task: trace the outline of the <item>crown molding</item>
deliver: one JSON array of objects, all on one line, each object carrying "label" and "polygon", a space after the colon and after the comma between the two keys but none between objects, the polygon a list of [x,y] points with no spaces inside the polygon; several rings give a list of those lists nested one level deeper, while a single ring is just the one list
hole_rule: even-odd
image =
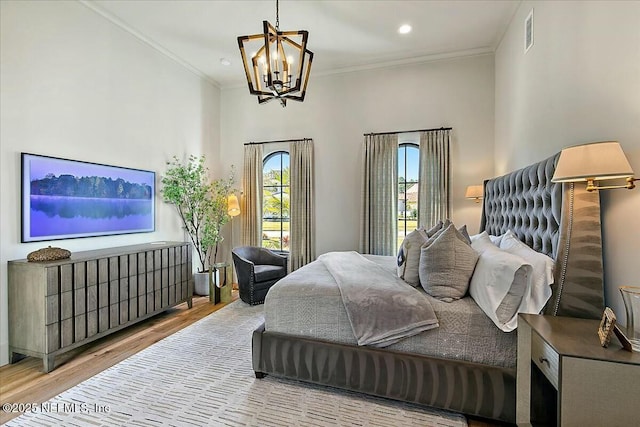
[{"label": "crown molding", "polygon": [[[335,75],[379,69],[392,68],[407,65],[435,62],[444,60],[464,58],[477,56],[492,55],[496,52],[492,47],[484,47],[452,52],[426,55],[408,58],[373,63],[347,67],[337,68],[327,71],[313,72],[312,76],[319,77],[323,77]],[[246,83],[242,83],[239,82],[220,86],[222,90],[246,87]]]},{"label": "crown molding", "polygon": [[220,90],[221,85],[216,81],[181,58],[177,55],[162,46],[147,36],[133,28],[122,20],[99,6],[88,0],[78,0],[78,2],[122,29],[163,55],[180,65],[187,70],[199,77],[205,80]]},{"label": "crown molding", "polygon": [[395,60],[383,61],[376,63],[366,64],[348,67],[338,68],[328,71],[318,72],[315,76],[322,76],[340,74],[386,68],[392,68],[405,65],[417,64],[433,62],[444,60],[461,58],[485,55],[494,53],[494,49],[490,47],[484,47],[482,48],[470,49],[466,50],[427,55],[407,58]]},{"label": "crown molding", "polygon": [[[325,71],[314,72],[313,75],[317,77],[321,77],[379,69],[390,68],[407,65],[434,62],[444,60],[477,56],[491,54],[495,54],[496,47],[485,47],[472,49],[419,56],[408,58],[393,60],[382,61],[373,63],[346,67],[340,67]],[[119,18],[89,0],[77,0],[77,1],[165,56],[180,65],[187,70],[210,83],[215,87],[222,90],[227,89],[234,89],[246,86],[246,83],[239,78],[237,82],[226,84],[221,84],[169,50],[165,48],[147,36],[135,29]]]}]

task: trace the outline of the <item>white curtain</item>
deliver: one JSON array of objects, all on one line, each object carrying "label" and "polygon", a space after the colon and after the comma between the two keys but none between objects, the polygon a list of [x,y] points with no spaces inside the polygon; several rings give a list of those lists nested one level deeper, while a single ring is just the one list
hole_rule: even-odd
[{"label": "white curtain", "polygon": [[314,146],[312,140],[299,140],[290,142],[290,246],[289,265],[292,272],[315,259],[315,217],[314,194]]},{"label": "white curtain", "polygon": [[363,150],[363,170],[360,245],[359,249],[361,253],[381,255],[395,255],[398,231],[397,216],[398,194],[398,139],[397,134],[384,134],[380,135],[365,135]]},{"label": "white curtain", "polygon": [[247,144],[244,148],[243,189],[242,206],[241,210],[242,226],[242,244],[246,246],[255,246],[260,247],[262,238],[262,191],[263,169],[263,148],[261,144]]},{"label": "white curtain", "polygon": [[429,228],[438,221],[450,217],[450,130],[435,130],[431,131],[421,132],[420,139],[420,167],[418,207],[418,217],[419,225]]}]

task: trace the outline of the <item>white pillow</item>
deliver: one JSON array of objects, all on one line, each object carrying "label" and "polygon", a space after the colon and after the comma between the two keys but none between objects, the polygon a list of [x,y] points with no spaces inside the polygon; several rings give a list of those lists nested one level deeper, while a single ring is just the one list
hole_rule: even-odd
[{"label": "white pillow", "polygon": [[497,246],[500,246],[501,241],[504,236],[504,234],[496,236],[494,235],[489,235],[489,237],[492,243]]},{"label": "white pillow", "polygon": [[477,239],[484,234],[488,236],[491,241],[495,246],[499,247],[501,241],[504,234],[502,235],[497,236],[493,235],[488,235],[487,231],[483,231],[482,233],[470,236],[471,243],[472,242]]},{"label": "white pillow", "polygon": [[507,332],[513,331],[517,326],[517,315],[520,309],[527,306],[529,295],[529,285],[533,270],[532,266],[520,257],[502,250],[493,244],[488,234],[484,232],[474,238],[471,245],[480,255],[470,282],[469,293],[478,305],[500,330]]},{"label": "white pillow", "polygon": [[503,236],[500,247],[508,252],[519,256],[533,266],[533,273],[530,284],[530,292],[527,306],[522,308],[523,313],[539,314],[542,310],[552,295],[552,291],[551,286],[554,281],[553,275],[555,264],[554,260],[547,256],[534,250],[519,240],[517,236],[510,230]]}]

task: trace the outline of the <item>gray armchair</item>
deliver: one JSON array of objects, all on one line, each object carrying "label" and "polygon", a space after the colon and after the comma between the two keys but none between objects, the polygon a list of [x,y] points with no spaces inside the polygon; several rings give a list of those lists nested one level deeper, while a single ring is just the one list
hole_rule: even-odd
[{"label": "gray armchair", "polygon": [[283,255],[279,255],[267,249],[257,247],[245,246],[232,249],[232,255],[237,275],[239,292],[241,300],[251,305],[262,304],[270,287],[279,280],[287,275],[287,264],[288,258]]}]

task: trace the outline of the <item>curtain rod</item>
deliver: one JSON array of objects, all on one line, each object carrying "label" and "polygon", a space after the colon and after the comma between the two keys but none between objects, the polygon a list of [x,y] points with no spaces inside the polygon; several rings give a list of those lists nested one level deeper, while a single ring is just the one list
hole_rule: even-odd
[{"label": "curtain rod", "polygon": [[244,143],[244,145],[254,145],[263,144],[278,143],[282,143],[296,141],[302,140],[305,141],[312,141],[312,139],[310,138],[301,138],[297,139],[277,140],[258,142],[252,142]]},{"label": "curtain rod", "polygon": [[363,136],[382,135],[390,134],[405,133],[420,132],[424,132],[442,130],[452,130],[451,126],[446,128],[444,127],[440,127],[442,128],[423,129],[411,130],[398,131],[384,132],[373,133],[375,132],[367,133],[363,134]]}]

